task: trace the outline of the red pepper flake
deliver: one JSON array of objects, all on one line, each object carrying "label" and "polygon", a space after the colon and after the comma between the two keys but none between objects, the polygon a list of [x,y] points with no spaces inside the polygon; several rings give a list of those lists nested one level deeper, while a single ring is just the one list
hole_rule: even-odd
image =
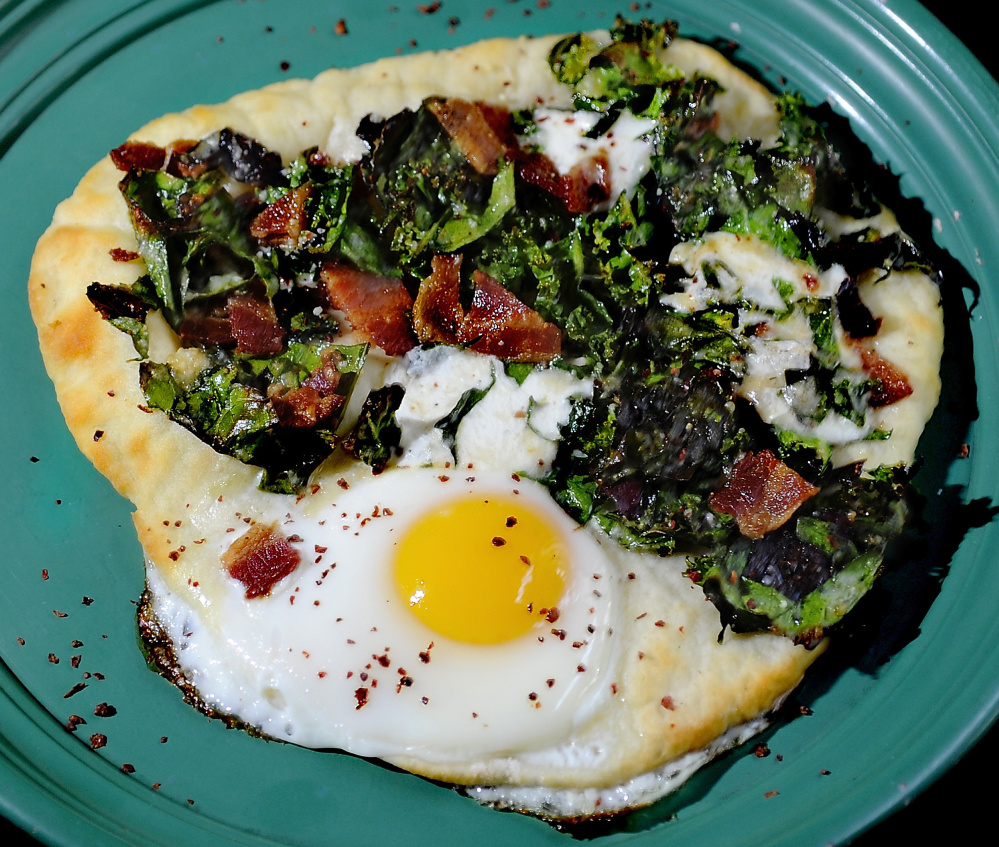
[{"label": "red pepper flake", "polygon": [[290,62],[286,61],[282,61],[280,64],[280,69],[283,71],[288,71],[290,68]]},{"label": "red pepper flake", "polygon": [[560,612],[557,607],[553,607],[547,611],[545,617],[546,621],[550,623],[554,623],[558,620],[560,616]]},{"label": "red pepper flake", "polygon": [[585,666],[582,664],[578,664],[576,668],[577,672],[585,672]]},{"label": "red pepper flake", "polygon": [[131,774],[135,773],[135,767],[129,763],[124,763],[121,765],[121,769],[124,773]]},{"label": "red pepper flake", "polygon": [[162,736],[160,739],[160,743],[167,743],[168,739],[168,737],[166,736]]},{"label": "red pepper flake", "polygon": [[67,613],[56,610],[53,610],[53,614],[58,618],[62,618],[69,617]]},{"label": "red pepper flake", "polygon": [[753,749],[753,754],[758,758],[763,758],[767,757],[771,754],[771,750],[765,742],[759,742]]},{"label": "red pepper flake", "polygon": [[672,711],[676,708],[673,698],[670,696],[664,696],[661,700],[661,705],[666,709]]},{"label": "red pepper flake", "polygon": [[492,538],[492,542],[493,546],[500,547],[506,545],[506,540],[501,537],[497,536]]},{"label": "red pepper flake", "polygon": [[765,793],[763,797],[768,798],[768,799],[779,795],[779,791],[774,790]]},{"label": "red pepper flake", "polygon": [[88,596],[83,596],[81,601],[83,606],[88,606],[93,605],[94,599]]},{"label": "red pepper flake", "polygon": [[107,738],[104,734],[96,733],[90,736],[90,745],[93,750],[97,750],[107,745]]},{"label": "red pepper flake", "polygon": [[335,34],[340,36],[347,35],[348,31],[345,19],[341,18],[337,22],[334,28]]},{"label": "red pepper flake", "polygon": [[85,645],[84,644],[83,642],[78,640],[73,640],[70,645],[74,648],[79,648]]},{"label": "red pepper flake", "polygon": [[437,0],[430,4],[422,4],[418,5],[418,11],[423,14],[432,14],[437,12],[441,8],[441,4],[440,0]]},{"label": "red pepper flake", "polygon": [[419,652],[419,658],[421,662],[425,664],[429,663],[431,658],[430,654],[430,650],[433,648],[434,644],[432,641],[428,646],[427,650]]},{"label": "red pepper flake", "polygon": [[67,731],[72,732],[76,731],[77,726],[87,724],[86,720],[80,716],[73,714],[71,714],[68,719],[65,727]]},{"label": "red pepper flake", "polygon": [[359,710],[367,704],[368,700],[368,688],[360,687],[355,690],[354,694],[357,705],[356,704],[355,710]]},{"label": "red pepper flake", "polygon": [[813,711],[810,707],[803,705],[799,706],[799,713],[803,716],[809,716],[813,715]]},{"label": "red pepper flake", "polygon": [[117,711],[115,707],[104,702],[97,704],[94,710],[94,714],[99,717],[112,717],[116,715]]},{"label": "red pepper flake", "polygon": [[538,696],[536,692],[532,692],[528,695],[528,699],[532,701],[536,701],[538,698]]},{"label": "red pepper flake", "polygon": [[960,450],[960,458],[968,458],[970,454],[970,446],[966,443],[961,445]]},{"label": "red pepper flake", "polygon": [[49,579],[49,574],[48,570],[43,568],[41,573],[41,577],[43,581]]},{"label": "red pepper flake", "polygon": [[21,646],[25,646],[25,642],[22,637],[18,636],[16,639],[17,643]]},{"label": "red pepper flake", "polygon": [[53,664],[58,664],[60,660],[55,654],[50,652],[48,655],[48,661]]},{"label": "red pepper flake", "polygon": [[337,484],[341,489],[346,490],[350,487],[348,483],[344,478],[340,478],[337,480]]},{"label": "red pepper flake", "polygon": [[105,434],[103,430],[99,429],[95,431],[93,438],[94,441],[97,442],[101,440]]},{"label": "red pepper flake", "polygon": [[820,774],[824,776],[832,774],[831,773],[831,771],[827,769],[824,768],[820,770]]},{"label": "red pepper flake", "polygon": [[511,516],[506,519],[506,526],[509,528],[515,526],[518,522],[516,517]]}]

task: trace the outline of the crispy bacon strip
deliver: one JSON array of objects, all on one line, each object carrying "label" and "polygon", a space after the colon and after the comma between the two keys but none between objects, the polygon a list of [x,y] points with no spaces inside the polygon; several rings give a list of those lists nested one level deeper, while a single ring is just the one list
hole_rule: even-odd
[{"label": "crispy bacon strip", "polygon": [[410,314],[413,309],[413,300],[400,279],[368,273],[336,263],[329,263],[323,266],[320,274],[333,308],[343,312],[351,326],[367,339],[393,356],[402,355],[417,344],[410,323]]},{"label": "crispy bacon strip", "polygon": [[142,171],[176,171],[174,157],[196,146],[197,142],[186,140],[176,140],[165,148],[146,142],[129,141],[110,151],[110,158],[117,169],[126,172],[131,170]]},{"label": "crispy bacon strip", "polygon": [[507,151],[507,146],[496,133],[490,120],[497,117],[495,110],[487,116],[479,104],[455,98],[446,99],[430,98],[426,104],[428,109],[438,120],[444,130],[466,157],[478,174],[496,175],[499,163]]},{"label": "crispy bacon strip", "polygon": [[863,368],[871,378],[874,383],[868,402],[871,407],[879,408],[891,405],[911,395],[914,391],[905,374],[867,345],[858,344],[857,347],[861,355]]},{"label": "crispy bacon strip", "polygon": [[300,237],[306,226],[306,214],[305,205],[311,189],[307,186],[301,186],[290,191],[282,197],[262,210],[250,224],[250,234],[259,240],[262,245],[293,248],[298,246]]},{"label": "crispy bacon strip", "polygon": [[285,391],[275,384],[270,385],[269,397],[282,426],[310,428],[316,426],[342,407],[345,401],[345,396],[335,393],[341,377],[337,364],[339,357],[334,351],[324,355],[320,366],[297,388]]},{"label": "crispy bacon strip", "polygon": [[265,297],[244,294],[230,296],[228,300],[228,309],[230,329],[236,344],[236,352],[255,356],[279,354],[283,348],[285,333],[279,323],[272,302]]},{"label": "crispy bacon strip", "polygon": [[168,153],[166,149],[150,143],[129,141],[110,151],[110,156],[117,169],[126,172],[130,170],[149,171],[157,171],[164,168],[168,160]]},{"label": "crispy bacon strip", "polygon": [[222,563],[232,577],[245,585],[245,598],[250,599],[268,595],[276,584],[295,570],[300,562],[300,554],[290,543],[288,538],[281,534],[276,525],[253,524],[248,531],[234,542],[222,557]]},{"label": "crispy bacon strip", "polygon": [[732,474],[723,487],[711,496],[710,504],[716,511],[733,515],[741,533],[750,539],[759,539],[769,532],[783,525],[799,507],[819,490],[780,460],[768,449],[757,454],[747,453],[735,467]]},{"label": "crispy bacon strip", "polygon": [[184,346],[214,346],[229,347],[235,343],[226,305],[217,300],[207,305],[198,304],[186,308],[178,329],[178,333]]},{"label": "crispy bacon strip", "polygon": [[517,157],[518,172],[523,180],[544,190],[561,200],[571,214],[580,214],[590,212],[597,206],[609,199],[611,190],[609,162],[604,154],[598,154],[574,166],[568,174],[560,174],[548,157],[540,153],[534,152]]},{"label": "crispy bacon strip", "polygon": [[283,349],[285,333],[279,323],[272,303],[261,294],[231,294],[224,303],[219,299],[212,300],[211,304],[188,307],[177,331],[186,346],[196,345],[228,347],[235,346],[237,352],[249,355],[275,355]]},{"label": "crispy bacon strip", "polygon": [[445,343],[465,345],[477,352],[495,355],[508,361],[523,362],[548,362],[561,354],[561,329],[543,319],[539,313],[527,306],[492,277],[477,269],[473,275],[474,291],[471,305],[466,314],[459,300],[461,254],[433,256],[431,275],[422,282],[413,308],[414,326],[418,339],[424,343]]},{"label": "crispy bacon strip", "polygon": [[466,317],[459,301],[461,254],[437,254],[431,258],[432,274],[421,282],[413,308],[413,327],[420,342],[457,344],[460,331]]},{"label": "crispy bacon strip", "polygon": [[509,361],[522,362],[546,362],[556,358],[561,353],[561,330],[555,325],[544,320],[539,313],[524,304],[496,280],[479,270],[473,273],[474,290],[472,302],[459,336],[460,342],[467,343],[475,352],[488,353]]}]

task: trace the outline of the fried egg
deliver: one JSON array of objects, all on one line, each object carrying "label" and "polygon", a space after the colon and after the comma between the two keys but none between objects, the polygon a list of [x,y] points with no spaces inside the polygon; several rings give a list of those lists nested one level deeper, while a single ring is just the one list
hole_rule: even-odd
[{"label": "fried egg", "polygon": [[597,541],[568,518],[537,483],[500,472],[448,475],[429,467],[367,476],[343,488],[333,482],[289,513],[257,516],[253,524],[275,522],[309,561],[264,597],[247,598],[244,585],[232,577],[215,584],[207,616],[153,576],[150,582],[157,618],[171,638],[184,673],[214,711],[236,716],[273,737],[312,747],[345,749],[366,756],[408,755],[439,762],[513,753],[566,740],[579,723],[588,721],[607,698],[618,658],[614,630],[619,628],[618,577]]}]

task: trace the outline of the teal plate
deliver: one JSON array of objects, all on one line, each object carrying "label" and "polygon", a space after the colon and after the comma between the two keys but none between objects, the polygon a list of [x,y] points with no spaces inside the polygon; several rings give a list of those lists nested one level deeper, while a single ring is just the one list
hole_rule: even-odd
[{"label": "teal plate", "polygon": [[[993,234],[999,215],[999,88],[959,42],[914,0],[806,3],[793,0],[675,0],[669,3],[550,0],[444,0],[443,4],[289,0],[0,0],[0,284],[11,299],[0,313],[4,541],[0,614],[0,812],[45,843],[63,845],[164,845],[565,844],[577,839],[627,845],[820,845],[846,842],[895,810],[945,771],[987,731],[999,712],[999,617],[989,578],[999,541],[995,521],[999,474],[988,436],[996,428],[999,242]],[[899,179],[900,194],[923,201],[909,211],[912,231],[933,236],[944,251],[951,305],[950,348],[942,410],[923,442],[927,520],[851,631],[817,666],[784,719],[764,737],[772,755],[738,751],[709,766],[678,794],[606,828],[566,834],[531,818],[487,810],[437,785],[352,756],[324,754],[251,738],[191,711],[172,687],[145,667],[136,641],[134,605],[142,588],[141,556],[126,504],[75,450],[42,367],[24,293],[31,253],[54,210],[91,164],[149,119],[196,102],[214,102],[276,80],[418,49],[449,47],[484,37],[601,27],[632,6],[648,17],[676,17],[686,34],[739,43],[737,56],[777,85],[787,84],[833,106]],[[113,716],[95,716],[100,703],[113,706]],[[94,733],[107,739],[95,752],[89,742]],[[72,715],[87,721],[67,732]]]}]

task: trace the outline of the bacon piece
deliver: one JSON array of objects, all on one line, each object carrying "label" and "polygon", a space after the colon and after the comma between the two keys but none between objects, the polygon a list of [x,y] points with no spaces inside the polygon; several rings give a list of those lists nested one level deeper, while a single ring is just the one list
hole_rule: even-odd
[{"label": "bacon piece", "polygon": [[716,511],[733,515],[741,533],[750,539],[759,539],[769,532],[783,525],[799,507],[819,490],[776,457],[771,451],[765,450],[757,454],[748,453],[739,461],[730,477],[721,489],[711,496],[710,504]]},{"label": "bacon piece", "polygon": [[166,149],[150,143],[129,141],[110,151],[110,156],[117,169],[126,172],[131,170],[148,171],[158,171],[164,168],[168,160],[169,154]]},{"label": "bacon piece", "polygon": [[509,361],[522,362],[546,362],[556,358],[561,353],[561,330],[555,325],[544,320],[539,313],[524,304],[496,280],[479,270],[473,273],[474,290],[472,302],[459,336],[461,342],[470,344],[470,350],[491,354]]},{"label": "bacon piece", "polygon": [[414,306],[412,298],[399,278],[381,276],[334,263],[327,263],[321,270],[321,277],[333,308],[343,312],[351,326],[369,341],[379,346],[388,354],[394,356],[402,355],[417,344],[410,323],[410,314]]},{"label": "bacon piece", "polygon": [[439,343],[456,344],[465,316],[459,301],[461,254],[436,254],[431,258],[432,274],[421,282],[413,308],[413,324],[418,340],[424,343]]},{"label": "bacon piece", "polygon": [[336,393],[341,376],[337,364],[339,356],[334,350],[323,354],[321,365],[297,388],[285,391],[278,384],[271,384],[269,391],[269,397],[282,426],[306,428],[314,427],[340,409],[345,401],[344,396]]},{"label": "bacon piece", "polygon": [[519,174],[523,180],[544,190],[561,200],[569,213],[578,214],[590,212],[598,205],[609,199],[611,190],[609,161],[603,153],[599,153],[575,165],[568,174],[560,174],[548,157],[540,153],[534,152],[517,157]]},{"label": "bacon piece", "polygon": [[185,347],[197,345],[227,347],[235,346],[237,352],[249,355],[273,355],[282,351],[285,333],[278,321],[273,306],[267,298],[259,294],[232,294],[224,302],[218,297],[209,303],[187,307],[177,331]]},{"label": "bacon piece", "polygon": [[231,335],[235,340],[237,353],[258,356],[279,354],[283,348],[285,333],[279,323],[272,302],[265,297],[244,294],[230,296],[228,300],[228,312]]},{"label": "bacon piece", "polygon": [[254,523],[248,531],[234,542],[222,557],[222,563],[232,577],[245,585],[245,599],[267,596],[278,582],[293,572],[300,563],[300,554],[290,543],[288,538],[281,534],[276,524],[266,525]]},{"label": "bacon piece", "polygon": [[518,144],[511,113],[507,108],[490,104],[480,101],[476,101],[475,105],[500,142],[507,148],[516,148]]},{"label": "bacon piece", "polygon": [[117,169],[127,172],[131,170],[142,171],[166,171],[175,175],[188,175],[181,172],[176,157],[193,148],[198,142],[186,140],[176,140],[165,148],[150,143],[130,141],[112,150],[109,155]]},{"label": "bacon piece", "polygon": [[[507,150],[507,146],[497,135],[479,104],[455,98],[448,99],[432,98],[426,101],[427,108],[438,120],[444,130],[455,143],[479,174],[494,175],[498,170],[498,161],[503,158]],[[489,115],[495,119],[496,113]]]},{"label": "bacon piece", "polygon": [[858,343],[857,347],[861,355],[863,368],[871,378],[874,383],[868,402],[871,407],[879,408],[891,405],[913,394],[913,389],[904,373],[896,368],[892,363],[880,356],[873,348]]},{"label": "bacon piece", "polygon": [[508,361],[523,362],[548,362],[561,354],[561,329],[543,319],[539,313],[527,306],[492,277],[478,270],[473,273],[474,291],[471,306],[466,314],[459,301],[460,267],[462,258],[460,254],[435,255],[432,259],[432,274],[422,282],[413,308],[414,326],[418,339],[425,343],[444,343],[465,345],[477,352],[495,355]]},{"label": "bacon piece", "polygon": [[235,344],[228,313],[224,304],[216,300],[209,304],[195,305],[187,307],[177,330],[182,342],[186,346],[213,346],[228,347]]},{"label": "bacon piece", "polygon": [[94,282],[87,287],[87,295],[92,304],[105,320],[120,317],[126,317],[140,321],[144,321],[150,309],[150,305],[126,288]]},{"label": "bacon piece", "polygon": [[305,204],[310,192],[309,186],[301,186],[290,191],[278,200],[264,208],[250,224],[250,234],[265,246],[273,246],[293,248],[298,246],[300,237],[306,226],[306,215]]}]

